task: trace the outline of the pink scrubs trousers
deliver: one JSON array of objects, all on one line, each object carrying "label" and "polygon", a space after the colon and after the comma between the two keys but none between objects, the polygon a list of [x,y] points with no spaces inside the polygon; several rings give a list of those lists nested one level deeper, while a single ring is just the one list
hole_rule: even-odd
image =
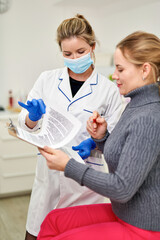
[{"label": "pink scrubs trousers", "polygon": [[92,205],[88,205],[78,206],[60,209],[52,210],[46,217],[42,224],[37,240],[53,240],[51,239],[60,240],[121,240],[160,240],[160,232],[144,230],[128,224],[116,217],[112,210],[111,204],[94,204]]}]

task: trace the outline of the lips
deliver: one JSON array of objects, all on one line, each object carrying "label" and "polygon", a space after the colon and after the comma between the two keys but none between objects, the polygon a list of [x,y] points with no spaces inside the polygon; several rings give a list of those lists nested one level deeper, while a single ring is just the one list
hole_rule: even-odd
[{"label": "lips", "polygon": [[117,83],[117,87],[119,88],[122,84]]}]

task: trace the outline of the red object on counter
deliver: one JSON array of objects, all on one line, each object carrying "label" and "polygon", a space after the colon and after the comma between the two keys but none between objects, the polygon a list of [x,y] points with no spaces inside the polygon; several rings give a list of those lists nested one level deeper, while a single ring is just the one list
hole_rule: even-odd
[{"label": "red object on counter", "polygon": [[9,93],[9,107],[13,107],[13,101],[12,90],[10,90]]}]

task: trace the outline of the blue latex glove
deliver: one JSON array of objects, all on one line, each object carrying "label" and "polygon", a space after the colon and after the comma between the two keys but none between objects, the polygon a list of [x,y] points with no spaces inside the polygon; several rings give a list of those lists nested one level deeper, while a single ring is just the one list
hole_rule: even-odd
[{"label": "blue latex glove", "polygon": [[87,139],[83,141],[77,146],[72,146],[72,149],[76,151],[80,151],[78,153],[83,160],[89,157],[91,153],[91,150],[95,149],[96,145],[94,141],[90,138]]},{"label": "blue latex glove", "polygon": [[32,121],[39,121],[37,120],[41,119],[42,115],[45,114],[46,110],[46,106],[42,99],[32,99],[30,102],[28,99],[27,104],[25,104],[19,101],[18,102],[19,105],[24,108],[29,112],[29,119]]}]

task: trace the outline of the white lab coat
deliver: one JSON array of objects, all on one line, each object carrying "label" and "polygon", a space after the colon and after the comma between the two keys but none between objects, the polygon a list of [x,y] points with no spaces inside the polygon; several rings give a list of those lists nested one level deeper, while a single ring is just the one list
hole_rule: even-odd
[{"label": "white lab coat", "polygon": [[[82,127],[77,135],[70,145],[71,146],[75,146],[85,139],[89,137],[89,135],[86,130],[86,122],[94,110],[97,110],[100,114],[104,116],[107,121],[109,132],[113,129],[119,118],[122,110],[121,99],[119,92],[115,84],[94,70],[92,74],[82,86],[73,98],[72,96],[67,68],[65,68],[48,71],[42,73],[34,85],[34,86],[30,92],[28,98],[30,100],[34,98],[38,99],[42,98],[46,105],[54,106],[56,103],[62,109],[71,113],[82,122]],[[33,235],[37,236],[40,228],[40,225],[46,216],[52,209],[66,207],[77,205],[100,203],[104,202],[104,197],[103,197],[84,186],[83,187],[73,180],[65,177],[63,172],[48,169],[45,159],[40,155],[38,155],[36,174],[30,202],[26,227],[27,231]],[[104,162],[102,155],[94,150],[91,157],[86,160],[86,164],[90,164],[90,166],[100,171],[105,171]],[[19,123],[21,127],[30,131],[34,131],[40,127],[40,123],[33,129],[28,129],[24,122],[27,112],[24,108],[19,115]]]}]

